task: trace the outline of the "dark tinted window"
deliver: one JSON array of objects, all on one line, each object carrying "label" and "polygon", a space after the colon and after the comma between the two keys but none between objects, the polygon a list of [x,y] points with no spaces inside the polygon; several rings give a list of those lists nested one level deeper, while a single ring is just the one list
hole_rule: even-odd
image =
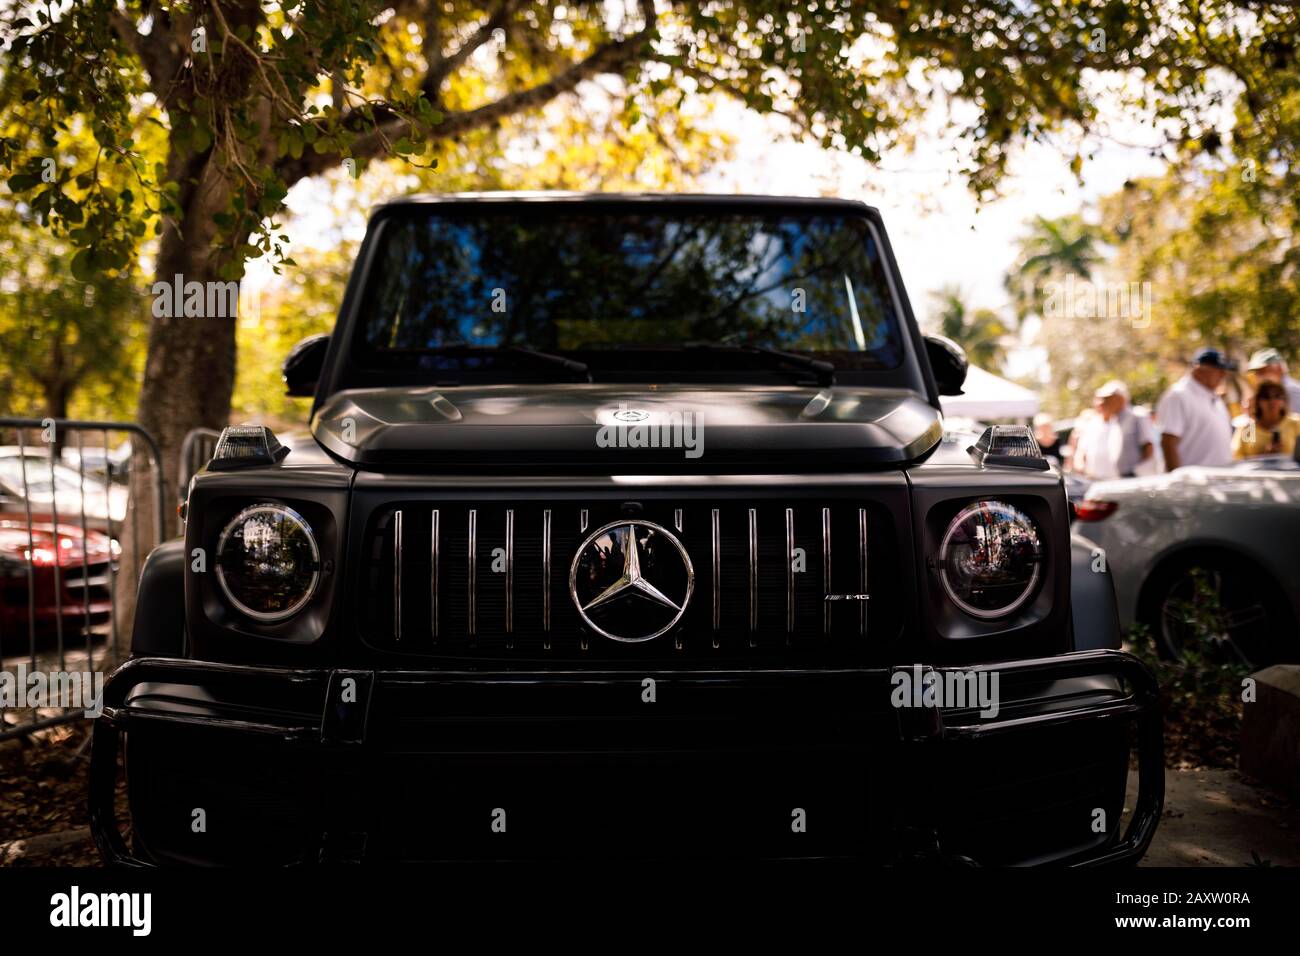
[{"label": "dark tinted window", "polygon": [[438,349],[516,345],[565,354],[592,353],[611,348],[675,348],[690,344],[753,345],[813,353],[847,369],[891,369],[902,360],[900,324],[888,292],[881,253],[865,218],[847,216],[702,212],[632,212],[557,206],[520,212],[519,207],[485,207],[473,210],[404,212],[389,219],[383,229],[361,314],[356,355],[364,366],[453,367],[466,357],[437,357]]}]

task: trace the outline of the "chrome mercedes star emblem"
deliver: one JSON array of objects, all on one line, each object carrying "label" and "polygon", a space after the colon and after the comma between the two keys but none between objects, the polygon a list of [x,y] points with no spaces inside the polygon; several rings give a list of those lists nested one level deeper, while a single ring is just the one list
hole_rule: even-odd
[{"label": "chrome mercedes star emblem", "polygon": [[646,421],[650,418],[649,412],[641,409],[635,409],[619,408],[621,409],[613,414],[613,418],[621,422],[632,423],[638,423]]},{"label": "chrome mercedes star emblem", "polygon": [[583,621],[597,633],[612,640],[629,643],[648,641],[663,634],[679,623],[693,592],[693,566],[683,544],[666,528],[646,520],[624,520],[605,525],[591,533],[577,549],[570,571],[570,595]]}]

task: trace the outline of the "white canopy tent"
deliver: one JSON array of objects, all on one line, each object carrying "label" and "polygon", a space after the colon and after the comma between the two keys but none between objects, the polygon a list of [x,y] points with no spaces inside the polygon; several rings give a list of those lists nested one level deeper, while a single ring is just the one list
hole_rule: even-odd
[{"label": "white canopy tent", "polygon": [[1039,409],[1039,399],[1032,391],[975,366],[970,365],[961,396],[941,396],[941,403],[945,416],[962,417],[983,421],[998,419],[1032,419]]}]

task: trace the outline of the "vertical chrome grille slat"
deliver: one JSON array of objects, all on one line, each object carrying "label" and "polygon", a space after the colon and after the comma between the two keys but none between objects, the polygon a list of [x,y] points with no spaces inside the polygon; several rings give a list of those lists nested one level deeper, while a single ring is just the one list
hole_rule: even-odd
[{"label": "vertical chrome grille slat", "polygon": [[474,508],[468,511],[468,544],[467,548],[468,594],[467,625],[468,633],[471,638],[475,636],[477,631],[476,606],[477,534],[477,512]]},{"label": "vertical chrome grille slat", "polygon": [[[514,572],[514,509],[506,509],[506,543],[505,564],[506,586],[505,619],[505,629],[507,635],[513,635],[513,594]],[[508,636],[506,644],[508,649],[513,647],[513,639]]]},{"label": "vertical chrome grille slat", "polygon": [[831,551],[831,531],[830,508],[822,508],[823,571],[823,632],[829,634],[831,630],[832,602],[825,600],[825,595],[832,594]]},{"label": "vertical chrome grille slat", "polygon": [[544,639],[544,649],[550,650],[551,602],[551,510],[546,508],[543,512],[542,541],[543,601],[543,630],[546,635]]},{"label": "vertical chrome grille slat", "polygon": [[711,548],[712,570],[712,628],[714,632],[713,645],[716,649],[719,645],[719,639],[721,606],[721,552],[720,529],[720,510],[714,507],[711,511]]},{"label": "vertical chrome grille slat", "polygon": [[758,586],[758,552],[757,529],[757,514],[756,509],[750,508],[748,512],[748,568],[749,572],[748,591],[748,600],[750,645],[755,647],[755,637],[758,627],[758,608],[757,604]]},{"label": "vertical chrome grille slat", "polygon": [[[406,500],[378,510],[367,534],[368,574],[386,593],[391,586],[392,614],[363,622],[363,628],[400,653],[470,654],[484,658],[530,647],[536,652],[606,654],[604,640],[579,633],[557,643],[555,630],[575,622],[567,589],[569,562],[578,542],[616,515],[618,499],[594,497],[567,511],[562,501],[471,501],[454,505],[441,495],[412,511],[412,545],[417,551],[407,568],[405,514],[414,506]],[[866,503],[802,499],[795,495],[730,503],[717,495],[697,502],[659,500],[643,508],[647,520],[659,522],[691,552],[695,574],[691,619],[710,630],[708,643],[688,648],[684,632],[656,642],[662,653],[678,650],[717,656],[725,641],[773,654],[806,642],[820,604],[823,638],[851,636],[855,627],[861,643],[896,620],[890,613],[871,615],[871,584],[894,580],[871,566],[873,540]],[[866,644],[815,643],[807,649],[823,647],[838,660],[865,652]],[[728,511],[732,538],[723,542],[722,512]],[[820,532],[821,574],[813,566]],[[704,565],[709,564],[710,586],[702,593]],[[444,536],[441,518],[445,508],[452,523]],[[784,573],[784,614],[780,614],[780,577]],[[660,566],[642,567],[653,582]],[[480,550],[491,567],[480,568]],[[540,563],[529,570],[538,548]],[[895,595],[885,594],[886,609]]]},{"label": "vertical chrome grille slat", "polygon": [[867,615],[867,608],[869,601],[868,578],[868,547],[866,510],[861,508],[858,512],[859,538],[860,583],[859,616],[859,631],[861,635],[866,635]]},{"label": "vertical chrome grille slat", "polygon": [[787,639],[793,634],[795,622],[794,533],[794,513],[792,508],[785,508],[785,519],[786,547],[785,551],[787,594],[786,593],[787,604],[786,623]]},{"label": "vertical chrome grille slat", "polygon": [[431,620],[431,638],[436,642],[439,636],[439,587],[440,553],[440,513],[439,509],[433,509],[431,515],[431,561],[430,584]]},{"label": "vertical chrome grille slat", "polygon": [[400,509],[394,511],[393,520],[393,592],[394,640],[400,643],[402,635],[402,603],[401,589],[402,567],[402,523],[403,513]]}]

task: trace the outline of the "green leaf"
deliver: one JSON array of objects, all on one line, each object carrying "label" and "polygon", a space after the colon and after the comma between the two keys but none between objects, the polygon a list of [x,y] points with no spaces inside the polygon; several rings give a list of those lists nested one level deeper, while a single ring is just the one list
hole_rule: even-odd
[{"label": "green leaf", "polygon": [[93,253],[91,249],[81,249],[73,258],[70,266],[73,277],[81,281],[88,281],[94,276]]},{"label": "green leaf", "polygon": [[55,202],[55,208],[59,215],[69,222],[73,223],[82,221],[84,217],[84,213],[80,204],[65,195],[60,195]]},{"label": "green leaf", "polygon": [[242,279],[244,272],[244,267],[241,260],[237,259],[223,264],[218,270],[218,278],[229,281]]},{"label": "green leaf", "polygon": [[212,141],[212,134],[203,118],[197,118],[190,138],[191,146],[194,152],[199,153],[205,152],[211,147]]},{"label": "green leaf", "polygon": [[8,180],[8,184],[12,193],[19,193],[27,191],[39,185],[40,179],[38,176],[24,173],[15,175]]}]

